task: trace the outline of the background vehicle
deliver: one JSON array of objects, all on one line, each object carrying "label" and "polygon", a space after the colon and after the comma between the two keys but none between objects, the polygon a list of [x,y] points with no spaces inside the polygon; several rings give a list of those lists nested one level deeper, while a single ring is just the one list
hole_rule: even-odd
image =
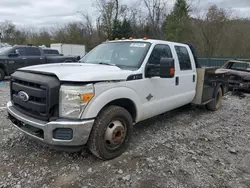
[{"label": "background vehicle", "polygon": [[[45,55],[60,55],[59,51],[55,49],[47,48],[42,48],[43,51]],[[61,53],[61,55],[62,55],[62,54]]]},{"label": "background vehicle", "polygon": [[51,55],[44,53],[44,50],[47,50],[39,47],[33,46],[19,45],[15,45],[17,46],[4,47],[0,49],[0,81],[2,81],[3,80],[5,76],[9,76],[11,74],[16,70],[19,68],[29,66],[41,64],[55,63],[66,62],[77,62],[79,59],[79,57],[55,55]]},{"label": "background vehicle", "polygon": [[229,85],[230,89],[235,90],[243,90],[249,92],[250,92],[250,62],[240,61],[235,60],[231,60],[229,61],[228,61],[220,68],[216,71],[219,72],[224,73],[230,76],[229,79]]},{"label": "background vehicle", "polygon": [[81,57],[85,55],[85,49],[86,51],[85,45],[73,44],[53,43],[55,44],[51,44],[50,48],[58,50],[60,54],[63,54],[65,56],[79,56]]},{"label": "background vehicle", "polygon": [[98,157],[105,160],[114,158],[122,154],[127,148],[131,138],[133,125],[139,122],[190,103],[198,105],[205,105],[210,110],[216,111],[221,107],[222,96],[228,91],[227,79],[226,75],[217,73],[215,69],[200,68],[192,45],[156,40],[138,40],[122,40],[106,42],[99,45],[87,54],[77,63],[52,64],[28,67],[20,69],[11,76],[11,100],[7,105],[9,118],[18,129],[32,137],[45,143],[56,146],[81,149],[83,145],[87,144],[90,151]]}]

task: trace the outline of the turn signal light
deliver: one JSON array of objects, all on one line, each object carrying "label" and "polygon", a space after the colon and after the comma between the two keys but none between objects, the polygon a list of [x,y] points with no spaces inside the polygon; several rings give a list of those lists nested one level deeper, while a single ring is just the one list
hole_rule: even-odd
[{"label": "turn signal light", "polygon": [[92,93],[85,93],[87,94],[82,94],[81,96],[81,100],[85,103],[89,102],[93,97],[95,95]]},{"label": "turn signal light", "polygon": [[170,71],[170,75],[174,75],[175,71],[175,68],[170,68],[169,71]]}]

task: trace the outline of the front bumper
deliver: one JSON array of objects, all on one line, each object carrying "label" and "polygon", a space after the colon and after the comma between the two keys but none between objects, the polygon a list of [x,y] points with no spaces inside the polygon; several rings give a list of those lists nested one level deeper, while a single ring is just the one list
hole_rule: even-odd
[{"label": "front bumper", "polygon": [[[20,112],[13,106],[12,102],[7,102],[7,110],[9,115],[9,119],[10,119],[14,126],[24,133],[46,144],[57,146],[81,146],[86,144],[93,126],[94,120],[73,121],[71,120],[59,120],[48,122],[43,121],[32,118]],[[69,139],[61,139],[55,138],[55,134],[54,134],[56,130],[69,130],[72,135]],[[63,134],[65,133],[60,133]]]}]

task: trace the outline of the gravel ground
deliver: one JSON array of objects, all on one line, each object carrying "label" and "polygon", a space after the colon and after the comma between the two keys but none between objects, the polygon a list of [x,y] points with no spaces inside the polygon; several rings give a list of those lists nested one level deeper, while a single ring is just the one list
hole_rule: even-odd
[{"label": "gravel ground", "polygon": [[9,88],[7,82],[0,87],[0,187],[33,188],[66,188],[71,187],[75,188],[118,187],[150,188],[159,187],[210,187],[231,188],[240,187],[245,188],[250,187],[250,101],[250,94],[242,99],[238,97],[230,95],[224,97],[221,110],[214,112],[209,112],[201,108],[196,108],[188,106],[157,117],[141,123],[135,126],[133,137],[129,150],[121,156],[113,160],[104,162],[98,159],[92,155],[85,149],[80,153],[71,154],[54,150],[44,146],[28,138],[11,126],[6,117],[7,115],[4,108],[9,97]]}]

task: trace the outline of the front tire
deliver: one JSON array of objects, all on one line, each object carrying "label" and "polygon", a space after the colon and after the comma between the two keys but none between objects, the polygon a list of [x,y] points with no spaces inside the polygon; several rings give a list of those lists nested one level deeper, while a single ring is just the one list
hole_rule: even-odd
[{"label": "front tire", "polygon": [[3,69],[0,68],[0,81],[3,81],[5,77],[5,73]]},{"label": "front tire", "polygon": [[133,121],[131,116],[129,112],[125,109],[121,107],[117,106],[109,106],[102,110],[96,119],[89,138],[87,144],[89,149],[94,155],[103,160],[109,160],[117,157],[121,155],[128,147],[131,139],[133,126]]},{"label": "front tire", "polygon": [[222,89],[223,88],[219,87],[216,92],[214,100],[210,102],[206,105],[206,108],[211,111],[216,111],[221,107],[222,99],[223,94]]}]

